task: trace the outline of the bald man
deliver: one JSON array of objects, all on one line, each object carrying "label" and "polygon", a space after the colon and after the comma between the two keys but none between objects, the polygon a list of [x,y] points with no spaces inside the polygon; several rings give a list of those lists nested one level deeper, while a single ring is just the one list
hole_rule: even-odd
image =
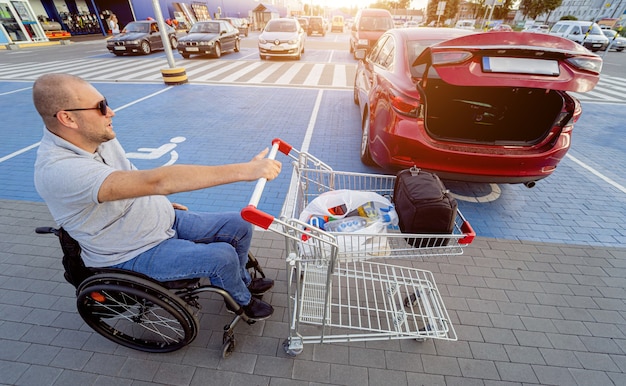
[{"label": "bald man", "polygon": [[33,85],[33,102],[45,125],[35,164],[35,187],[46,203],[56,223],[67,231],[81,246],[85,266],[119,268],[139,272],[161,281],[206,277],[215,285],[228,291],[250,319],[267,319],[273,312],[272,306],[252,296],[264,293],[273,287],[273,281],[265,278],[252,279],[246,267],[252,235],[252,226],[243,220],[238,213],[203,213],[187,211],[184,206],[171,203],[165,195],[207,188],[240,181],[252,181],[262,178],[273,179],[280,173],[281,163],[266,158],[267,148],[248,162],[215,166],[193,165],[171,165],[148,170],[138,170],[126,157],[113,129],[112,119],[115,115],[104,97],[93,85],[78,77],[66,74],[47,74],[38,78]]}]

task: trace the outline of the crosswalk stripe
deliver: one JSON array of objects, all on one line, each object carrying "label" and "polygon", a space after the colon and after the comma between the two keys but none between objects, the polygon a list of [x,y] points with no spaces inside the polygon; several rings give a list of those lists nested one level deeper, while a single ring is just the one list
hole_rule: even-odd
[{"label": "crosswalk stripe", "polygon": [[302,68],[305,65],[302,63],[296,63],[289,67],[289,69],[274,83],[279,84],[290,84],[292,80],[296,75]]},{"label": "crosswalk stripe", "polygon": [[317,63],[319,64],[314,64],[312,69],[307,76],[303,84],[306,85],[317,85],[320,78],[321,78],[322,72],[324,70],[325,66],[324,64],[321,64]]},{"label": "crosswalk stripe", "polygon": [[[214,59],[209,60],[195,59],[184,59],[178,62],[178,66],[184,67],[190,82],[208,82],[291,85],[348,88],[353,87],[353,81],[356,69],[354,65],[342,63],[283,62],[269,61]],[[89,58],[70,61],[55,61],[44,63],[29,62],[20,64],[0,64],[0,79],[24,79],[33,80],[44,73],[62,72],[80,76],[88,80],[157,81],[162,79],[161,69],[168,67],[165,59],[110,60],[95,58]],[[602,74],[594,90],[584,93],[570,93],[582,101],[625,102],[623,96],[626,92],[626,79]]]},{"label": "crosswalk stripe", "polygon": [[227,64],[222,66],[216,70],[208,73],[202,76],[195,78],[195,80],[201,81],[205,81],[216,77],[222,74],[231,70],[231,69],[241,67],[242,65],[246,66],[246,63],[243,63],[235,61],[231,61],[231,62]]},{"label": "crosswalk stripe", "polygon": [[348,86],[346,79],[346,66],[344,65],[335,65],[334,68],[332,86],[337,87],[344,87]]}]

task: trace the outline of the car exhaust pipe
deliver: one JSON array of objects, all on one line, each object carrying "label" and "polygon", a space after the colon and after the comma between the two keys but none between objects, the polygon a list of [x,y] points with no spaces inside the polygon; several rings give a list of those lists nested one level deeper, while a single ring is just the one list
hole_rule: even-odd
[{"label": "car exhaust pipe", "polygon": [[536,185],[536,181],[528,181],[523,183],[527,188],[532,188]]}]

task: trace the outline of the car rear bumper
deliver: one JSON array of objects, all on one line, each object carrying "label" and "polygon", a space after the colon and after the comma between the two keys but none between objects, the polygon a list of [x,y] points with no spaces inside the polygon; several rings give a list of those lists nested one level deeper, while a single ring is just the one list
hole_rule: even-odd
[{"label": "car rear bumper", "polygon": [[539,180],[550,176],[569,149],[571,137],[569,132],[562,133],[554,145],[547,149],[530,148],[526,149],[508,150],[506,155],[501,147],[477,146],[466,146],[462,144],[454,144],[448,147],[444,142],[433,143],[414,121],[401,119],[395,126],[394,133],[419,133],[419,135],[395,135],[388,132],[378,133],[375,141],[369,145],[372,159],[383,168],[393,170],[408,168],[415,165],[426,170],[433,171],[443,178],[461,181],[503,183],[520,183]]}]

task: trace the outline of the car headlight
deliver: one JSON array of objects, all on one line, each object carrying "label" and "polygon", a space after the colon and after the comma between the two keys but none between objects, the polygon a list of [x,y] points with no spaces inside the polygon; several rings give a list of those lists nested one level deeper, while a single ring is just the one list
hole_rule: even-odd
[{"label": "car headlight", "polygon": [[138,40],[130,40],[129,42],[128,40],[126,44],[131,45],[136,45],[140,43],[140,41]]},{"label": "car headlight", "polygon": [[200,41],[199,44],[202,45],[212,46],[213,45],[213,41]]},{"label": "car headlight", "polygon": [[287,42],[290,44],[296,44],[298,43],[298,39],[292,39]]},{"label": "car headlight", "polygon": [[267,42],[265,39],[259,38],[259,43],[262,44],[266,44]]}]

